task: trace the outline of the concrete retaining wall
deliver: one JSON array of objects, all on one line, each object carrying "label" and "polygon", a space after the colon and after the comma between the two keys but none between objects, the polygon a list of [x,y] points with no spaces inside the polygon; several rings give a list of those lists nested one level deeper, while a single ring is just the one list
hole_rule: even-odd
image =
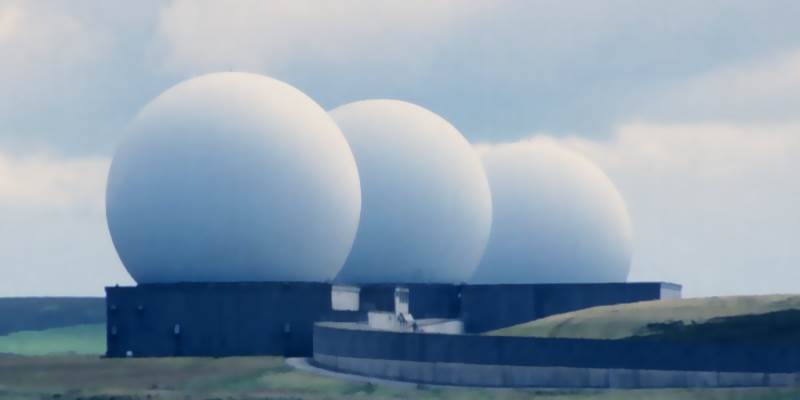
[{"label": "concrete retaining wall", "polygon": [[616,369],[494,365],[436,362],[427,362],[341,357],[315,353],[314,362],[318,366],[343,372],[395,380],[429,384],[467,386],[496,387],[540,387],[563,388],[656,388],[679,387],[700,388],[723,387],[746,387],[761,386],[784,387],[800,385],[800,373],[751,373],[657,370]]},{"label": "concrete retaining wall", "polygon": [[555,339],[392,332],[364,329],[356,324],[316,324],[314,331],[314,362],[321,366],[341,371],[383,378],[432,384],[477,386],[611,388],[698,387],[773,386],[800,386],[800,346],[763,346],[732,344],[665,343],[636,340],[601,340]]}]

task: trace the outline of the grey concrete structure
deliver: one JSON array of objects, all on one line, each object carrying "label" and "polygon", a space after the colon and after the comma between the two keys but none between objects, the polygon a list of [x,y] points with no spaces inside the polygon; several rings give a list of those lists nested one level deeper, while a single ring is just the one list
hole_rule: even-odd
[{"label": "grey concrete structure", "polygon": [[623,388],[784,386],[800,386],[800,346],[757,346],[737,344],[688,344],[653,342],[638,340],[597,340],[555,339],[389,332],[366,328],[362,325],[349,323],[319,323],[314,329],[314,361],[316,365],[338,371],[394,380],[443,385],[506,387]]},{"label": "grey concrete structure", "polygon": [[800,373],[721,372],[666,370],[588,368],[550,366],[525,366],[413,361],[341,357],[315,353],[314,362],[319,367],[341,372],[397,381],[437,385],[496,387],[588,388],[607,389],[691,388],[748,387],[764,386],[775,387],[790,387],[800,385]]}]

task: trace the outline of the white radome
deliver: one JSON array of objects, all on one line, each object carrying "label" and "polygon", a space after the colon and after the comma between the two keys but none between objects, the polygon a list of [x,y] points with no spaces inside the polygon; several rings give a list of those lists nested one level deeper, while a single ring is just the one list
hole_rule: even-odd
[{"label": "white radome", "polygon": [[349,142],[359,168],[362,187],[362,210],[360,226],[350,255],[336,280],[348,283],[371,283],[384,282],[407,283],[423,282],[456,283],[466,281],[478,265],[487,241],[491,222],[491,196],[485,174],[478,155],[464,137],[443,118],[419,106],[396,100],[367,100],[347,104],[330,112]]},{"label": "white radome", "polygon": [[350,250],[357,229],[360,211],[360,185],[355,161],[344,136],[329,115],[311,99],[290,85],[260,75],[230,72],[205,75],[181,83],[167,90],[146,106],[132,123],[112,162],[108,180],[106,205],[109,230],[123,264],[138,283],[217,281],[322,281],[332,279],[340,269]]},{"label": "white radome", "polygon": [[477,283],[548,283],[625,282],[628,276],[632,253],[632,234],[631,223],[623,199],[609,178],[597,167],[581,155],[565,148],[546,138],[537,138],[528,141],[490,146],[480,150],[491,187],[494,207],[492,232],[482,261],[470,282]]}]

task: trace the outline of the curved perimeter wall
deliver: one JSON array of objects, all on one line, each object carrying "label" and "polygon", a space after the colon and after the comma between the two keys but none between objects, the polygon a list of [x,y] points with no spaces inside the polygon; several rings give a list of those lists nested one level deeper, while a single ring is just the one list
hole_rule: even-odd
[{"label": "curved perimeter wall", "polygon": [[319,323],[314,326],[314,362],[321,367],[370,376],[429,384],[512,387],[589,387],[602,388],[784,386],[800,386],[800,346],[766,346],[731,344],[668,343],[640,340],[592,340],[432,334],[368,330],[351,323]]}]

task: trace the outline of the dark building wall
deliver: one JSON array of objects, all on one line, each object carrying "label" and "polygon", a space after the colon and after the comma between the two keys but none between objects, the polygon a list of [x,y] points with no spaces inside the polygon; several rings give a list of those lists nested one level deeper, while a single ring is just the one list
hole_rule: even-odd
[{"label": "dark building wall", "polygon": [[361,286],[359,311],[331,311],[331,285],[326,283],[297,283],[263,282],[259,283],[221,283],[147,284],[134,287],[107,287],[107,326],[108,356],[123,357],[130,350],[134,356],[312,355],[312,324],[321,321],[353,322],[366,320],[366,312],[371,310],[394,311],[394,289],[399,285],[409,289],[409,310],[415,318],[463,318],[466,332],[477,333],[500,328],[563,312],[600,305],[659,299],[665,293],[679,292],[680,286],[656,283],[513,285],[383,284]]},{"label": "dark building wall", "polygon": [[459,318],[461,314],[461,294],[463,285],[435,284],[411,284],[404,286],[409,288],[409,311],[414,318]]},{"label": "dark building wall", "polygon": [[489,365],[532,366],[555,366],[562,367],[694,371],[790,373],[800,371],[800,345],[761,345],[742,343],[689,343],[637,340],[601,340],[540,338],[470,335],[454,335],[367,330],[341,324],[321,323],[314,327],[314,353],[338,357],[406,361],[432,363],[451,363]]},{"label": "dark building wall", "polygon": [[[477,333],[489,331],[561,313],[597,306],[661,299],[663,295],[680,297],[680,286],[672,283],[606,283],[574,284],[516,284],[494,285],[464,285],[461,291],[461,313],[466,333]],[[410,296],[414,297],[413,291]]]},{"label": "dark building wall", "polygon": [[394,294],[395,288],[399,285],[389,284],[370,284],[366,285],[360,286],[359,299],[359,309],[364,312],[373,311],[394,311]]},{"label": "dark building wall", "polygon": [[339,317],[331,311],[331,285],[322,283],[209,283],[140,285],[135,287],[107,287],[107,356],[122,357],[130,350],[134,356],[216,356],[242,355],[311,355],[313,322],[323,320],[356,320],[361,318],[348,312]]}]

